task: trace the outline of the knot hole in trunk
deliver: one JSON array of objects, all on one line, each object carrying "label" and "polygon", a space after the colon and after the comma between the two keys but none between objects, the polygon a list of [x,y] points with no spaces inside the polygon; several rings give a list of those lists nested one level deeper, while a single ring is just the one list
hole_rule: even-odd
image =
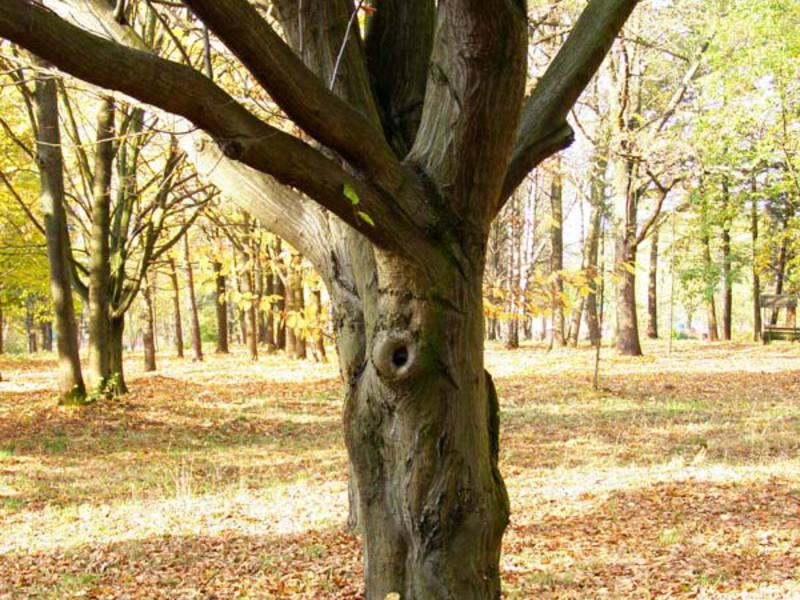
[{"label": "knot hole in trunk", "polygon": [[397,381],[405,380],[413,375],[417,366],[417,355],[416,344],[408,332],[386,331],[377,334],[373,354],[373,362],[380,376],[386,380]]}]

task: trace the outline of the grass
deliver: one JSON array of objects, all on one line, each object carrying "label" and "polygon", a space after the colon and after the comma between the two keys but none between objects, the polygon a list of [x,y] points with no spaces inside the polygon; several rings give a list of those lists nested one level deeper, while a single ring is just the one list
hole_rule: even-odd
[{"label": "grass", "polygon": [[[341,430],[341,399],[336,366],[289,362],[273,355],[253,364],[239,354],[229,357],[209,357],[204,365],[162,358],[158,375],[144,375],[137,355],[127,364],[132,393],[123,399],[73,409],[53,405],[54,361],[49,357],[0,361],[0,486],[0,598],[319,598],[359,598],[362,562],[358,540],[343,531],[347,514],[346,459]],[[500,393],[502,418],[501,464],[514,510],[505,539],[502,563],[505,598],[800,598],[800,346],[787,344],[764,346],[677,342],[672,356],[665,355],[663,343],[648,343],[646,360],[617,357],[605,350],[601,391],[591,390],[592,351],[488,348],[487,359]]]}]

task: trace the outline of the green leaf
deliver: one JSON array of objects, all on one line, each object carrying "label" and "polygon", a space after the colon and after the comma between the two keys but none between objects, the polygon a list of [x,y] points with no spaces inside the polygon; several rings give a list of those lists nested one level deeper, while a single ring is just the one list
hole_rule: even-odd
[{"label": "green leaf", "polygon": [[366,213],[362,211],[358,211],[357,213],[359,217],[365,221],[365,222],[374,227],[375,223],[371,217]]},{"label": "green leaf", "polygon": [[353,187],[349,184],[345,183],[343,187],[343,192],[344,196],[350,200],[354,207],[360,203],[360,199],[357,193]]}]

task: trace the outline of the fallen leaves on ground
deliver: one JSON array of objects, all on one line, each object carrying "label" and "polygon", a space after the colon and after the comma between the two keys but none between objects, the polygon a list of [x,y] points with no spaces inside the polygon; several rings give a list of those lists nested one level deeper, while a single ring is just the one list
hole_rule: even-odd
[{"label": "fallen leaves on ground", "polygon": [[[0,360],[0,562],[0,598],[164,598],[175,599],[282,598],[359,599],[362,573],[360,543],[344,529],[347,516],[346,459],[341,430],[341,393],[334,364],[294,363],[273,355],[252,363],[241,353],[197,363],[161,358],[158,375],[142,374],[137,355],[127,362],[132,393],[122,399],[73,409],[53,406],[54,363],[51,358]],[[668,357],[663,343],[650,343],[644,359],[632,360],[604,351],[600,392],[591,389],[593,351],[585,349],[548,351],[533,346],[513,351],[490,347],[486,356],[501,395],[503,430],[501,459],[512,503],[512,519],[505,539],[502,566],[506,598],[800,598],[800,347],[787,344],[764,346],[680,342]]]}]

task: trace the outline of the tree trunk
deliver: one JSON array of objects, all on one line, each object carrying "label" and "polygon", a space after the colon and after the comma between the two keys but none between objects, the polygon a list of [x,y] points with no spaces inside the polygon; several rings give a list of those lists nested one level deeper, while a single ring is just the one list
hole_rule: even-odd
[{"label": "tree trunk", "polygon": [[194,361],[203,361],[202,344],[197,303],[195,294],[193,268],[191,261],[188,233],[184,235],[184,258],[189,296],[190,303],[191,331],[191,336]]},{"label": "tree trunk", "polygon": [[34,324],[34,304],[35,300],[33,296],[28,296],[25,303],[26,307],[25,321],[27,348],[27,353],[32,354],[38,352],[38,344]]},{"label": "tree trunk", "polygon": [[265,323],[266,331],[266,342],[269,352],[275,351],[276,345],[275,329],[274,298],[275,292],[274,275],[271,270],[271,260],[270,263],[270,268],[265,274],[266,294],[269,300]]},{"label": "tree trunk", "polygon": [[53,352],[53,334],[52,323],[49,321],[42,321],[40,325],[42,340],[42,347],[43,351],[49,352]]},{"label": "tree trunk", "polygon": [[585,299],[581,299],[579,303],[573,309],[571,317],[571,322],[569,328],[569,341],[571,346],[576,347],[579,341],[581,324],[585,305]]},{"label": "tree trunk", "polygon": [[145,372],[151,372],[156,371],[156,359],[155,336],[154,316],[153,297],[152,288],[147,276],[141,290],[143,303],[142,308],[143,346],[144,350],[144,368]]},{"label": "tree trunk", "polygon": [[34,97],[37,126],[37,160],[41,184],[40,197],[42,207],[49,266],[50,287],[57,333],[57,346],[59,361],[59,379],[58,384],[59,402],[63,404],[79,403],[85,400],[86,392],[81,370],[77,340],[77,327],[72,296],[70,258],[69,254],[67,222],[64,204],[65,198],[59,117],[56,83],[51,74],[37,78]]},{"label": "tree trunk", "polygon": [[304,290],[303,279],[299,257],[293,257],[287,278],[286,293],[287,333],[287,354],[290,358],[298,360],[305,359],[307,355],[304,322]]},{"label": "tree trunk", "polygon": [[498,403],[492,380],[483,369],[482,342],[483,335],[481,270],[431,280],[415,269],[385,256],[378,258],[377,312],[364,325],[370,336],[346,334],[351,323],[339,321],[337,340],[347,388],[344,420],[348,450],[357,489],[358,519],[364,532],[367,599],[382,600],[392,591],[411,599],[455,598],[488,600],[500,597],[498,566],[501,539],[509,514],[507,493],[497,466],[498,442]]},{"label": "tree trunk", "polygon": [[[593,198],[591,218],[591,225],[587,242],[587,274],[590,290],[586,298],[585,308],[588,333],[589,340],[592,346],[596,346],[601,336],[599,318],[598,293],[599,285],[597,281],[599,274],[599,250],[603,211],[603,196],[599,196],[599,201],[595,201],[595,188],[597,184],[592,182]],[[602,189],[599,194],[603,194]]]},{"label": "tree trunk", "polygon": [[92,221],[90,245],[89,284],[89,368],[92,387],[96,390],[105,390],[111,373],[108,354],[110,329],[110,297],[111,285],[109,233],[110,225],[112,171],[114,155],[115,108],[113,98],[103,97],[97,119],[94,183],[92,202]]},{"label": "tree trunk", "polygon": [[760,303],[761,287],[759,270],[757,265],[758,255],[758,250],[757,246],[759,233],[758,216],[758,203],[756,181],[753,177],[751,189],[752,194],[751,217],[752,257],[753,313],[753,341],[761,341],[761,335],[762,326],[761,317],[761,307]]},{"label": "tree trunk", "polygon": [[5,327],[4,316],[2,306],[0,306],[0,355],[5,353],[4,345],[5,339]]},{"label": "tree trunk", "polygon": [[[708,316],[707,315],[708,325],[708,337],[709,341],[715,342],[719,340],[716,308],[714,290],[710,289],[706,296]],[[707,271],[711,271],[712,261],[710,243],[710,238],[706,233],[703,237],[704,255],[704,260]]]},{"label": "tree trunk", "polygon": [[557,158],[554,167],[555,171],[552,178],[550,195],[551,207],[550,239],[551,243],[551,272],[554,276],[553,311],[553,343],[562,346],[566,345],[564,311],[562,297],[564,290],[562,277],[560,273],[563,269],[563,191],[560,159]]},{"label": "tree trunk", "polygon": [[214,261],[213,266],[215,277],[215,300],[217,327],[217,334],[216,353],[221,354],[229,354],[228,331],[227,292],[227,287],[226,278],[222,270],[222,263],[219,261]]},{"label": "tree trunk", "polygon": [[[789,259],[788,237],[786,233],[789,227],[791,219],[793,216],[793,211],[790,203],[787,207],[783,225],[784,234],[782,240],[776,272],[776,281],[775,294],[779,295],[783,294],[787,266]],[[779,310],[775,309],[771,312],[770,321],[771,325],[777,325],[778,317]]]},{"label": "tree trunk", "polygon": [[320,362],[327,362],[323,325],[323,315],[322,292],[318,287],[312,293],[314,304],[315,320],[313,336],[313,353],[315,361]]},{"label": "tree trunk", "polygon": [[169,257],[168,261],[170,268],[169,274],[173,292],[172,296],[173,302],[174,326],[174,339],[176,355],[179,359],[184,357],[184,345],[182,319],[180,296],[180,288],[177,269],[174,258]]},{"label": "tree trunk", "polygon": [[724,178],[722,191],[723,197],[723,213],[724,222],[722,228],[722,253],[723,263],[722,267],[723,281],[723,339],[730,342],[732,335],[733,286],[732,262],[730,226],[730,219],[727,214],[729,209],[729,193],[727,180]]},{"label": "tree trunk", "polygon": [[[279,273],[275,271],[273,273],[274,293],[277,298],[274,309],[277,321],[276,326],[276,349],[288,352],[287,343],[287,328],[286,321],[287,314],[285,285]],[[281,239],[276,239],[273,249],[274,256],[279,256],[281,252]]]},{"label": "tree trunk", "polygon": [[657,294],[658,274],[658,262],[659,228],[655,227],[651,235],[650,260],[648,278],[648,321],[647,334],[650,339],[658,339],[658,298]]},{"label": "tree trunk", "polygon": [[239,274],[242,294],[245,303],[244,314],[244,332],[250,360],[255,361],[258,357],[258,339],[257,316],[257,297],[254,293],[253,288],[253,263],[252,258],[243,253],[241,256],[241,273]]},{"label": "tree trunk", "polygon": [[110,373],[109,386],[112,392],[118,395],[128,394],[128,389],[124,373],[123,350],[125,321],[124,316],[110,319],[109,346],[109,367]]},{"label": "tree trunk", "polygon": [[254,263],[252,271],[254,282],[254,292],[256,296],[256,305],[257,329],[258,331],[257,342],[263,344],[267,344],[267,331],[265,315],[262,309],[262,302],[265,294],[264,275],[264,270],[260,247],[254,239],[251,244],[251,253],[254,258]]},{"label": "tree trunk", "polygon": [[616,290],[617,294],[617,349],[621,354],[629,356],[642,356],[642,351],[639,336],[635,289],[636,283],[635,273],[636,255],[636,249],[624,243],[618,245],[617,261],[618,265],[616,270],[617,278]]}]

